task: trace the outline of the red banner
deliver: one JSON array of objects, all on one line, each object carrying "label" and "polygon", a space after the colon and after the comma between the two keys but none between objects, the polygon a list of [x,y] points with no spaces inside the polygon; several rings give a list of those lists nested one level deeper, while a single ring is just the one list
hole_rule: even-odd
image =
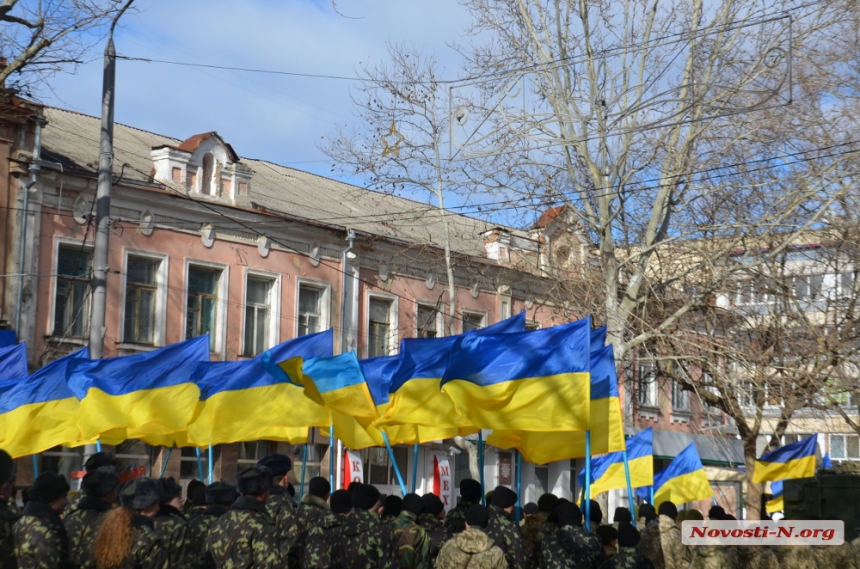
[{"label": "red banner", "polygon": [[146,466],[139,466],[137,467],[131,467],[119,473],[120,483],[124,483],[134,479],[146,476]]},{"label": "red banner", "polygon": [[345,488],[348,488],[351,483],[355,482],[364,483],[363,472],[363,462],[360,453],[356,451],[346,450],[344,454],[344,461],[343,465],[344,471],[344,475],[343,479]]},{"label": "red banner", "polygon": [[452,482],[448,457],[446,454],[434,454],[433,471],[433,493],[440,497],[447,511],[451,506],[451,494]]}]

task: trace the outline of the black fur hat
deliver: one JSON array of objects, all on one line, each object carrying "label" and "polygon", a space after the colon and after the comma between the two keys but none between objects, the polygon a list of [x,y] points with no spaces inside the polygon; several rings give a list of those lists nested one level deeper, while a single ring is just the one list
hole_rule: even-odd
[{"label": "black fur hat", "polygon": [[371,485],[365,484],[356,484],[352,490],[352,503],[355,508],[365,510],[369,510],[380,500],[380,493],[378,489]]},{"label": "black fur hat", "polygon": [[552,513],[559,502],[559,498],[551,493],[546,493],[541,495],[537,502],[539,512]]},{"label": "black fur hat", "polygon": [[119,485],[119,476],[114,467],[108,466],[103,466],[89,472],[83,477],[81,486],[84,493],[88,496],[99,497],[109,493]]},{"label": "black fur hat", "polygon": [[90,456],[84,463],[84,468],[86,472],[91,472],[102,466],[107,466],[116,467],[116,461],[114,457],[107,452],[101,451]]},{"label": "black fur hat", "polygon": [[207,504],[232,504],[238,497],[238,492],[236,486],[226,481],[218,481],[206,487],[205,492],[205,499]]},{"label": "black fur hat", "polygon": [[329,482],[326,478],[320,477],[315,477],[310,479],[309,484],[309,494],[323,499],[331,493],[331,487]]},{"label": "black fur hat", "polygon": [[206,493],[206,486],[197,486],[194,490],[191,500],[192,504],[196,506],[207,506]]},{"label": "black fur hat", "polygon": [[497,486],[493,491],[491,499],[491,505],[504,509],[513,506],[517,503],[517,494],[512,490],[504,486]]},{"label": "black fur hat", "polygon": [[11,456],[4,450],[0,449],[0,483],[14,482],[16,473],[15,463]]},{"label": "black fur hat", "polygon": [[395,495],[387,495],[383,502],[383,513],[386,517],[391,516],[395,517],[399,515],[402,509],[402,498]]},{"label": "black fur hat", "polygon": [[159,479],[161,486],[161,502],[168,502],[173,499],[182,495],[182,489],[181,485],[177,483],[173,477],[163,478]]},{"label": "black fur hat", "polygon": [[30,500],[36,502],[49,503],[69,493],[70,487],[65,477],[50,471],[46,471],[39,475],[29,489],[28,494]]},{"label": "black fur hat", "polygon": [[263,466],[258,463],[258,465],[244,469],[239,472],[237,479],[238,492],[242,495],[256,495],[270,490],[273,485],[274,479],[274,474],[272,470],[266,466]]},{"label": "black fur hat", "polygon": [[424,512],[434,516],[436,516],[444,510],[444,505],[441,499],[433,493],[428,493],[422,496],[422,501],[424,504]]},{"label": "black fur hat", "polygon": [[463,479],[460,484],[460,495],[464,500],[475,503],[479,503],[481,500],[483,491],[480,482],[472,479]]},{"label": "black fur hat", "polygon": [[331,511],[335,514],[346,514],[353,508],[352,501],[352,492],[345,490],[337,490],[331,494],[330,503]]},{"label": "black fur hat", "polygon": [[258,466],[263,466],[268,467],[272,471],[274,475],[279,477],[284,475],[288,472],[292,470],[292,462],[290,458],[283,454],[270,454],[261,459],[257,463]]},{"label": "black fur hat", "polygon": [[421,515],[424,511],[424,504],[421,497],[417,494],[413,493],[408,493],[403,497],[402,506],[402,510],[416,515]]},{"label": "black fur hat", "polygon": [[120,504],[125,507],[138,511],[144,510],[160,502],[162,497],[161,490],[161,484],[158,479],[143,477],[129,481],[121,487],[119,495]]},{"label": "black fur hat", "polygon": [[479,504],[476,504],[469,507],[466,511],[465,516],[465,520],[468,525],[472,527],[485,528],[489,525],[489,513],[487,508]]},{"label": "black fur hat", "polygon": [[196,479],[192,479],[188,484],[186,488],[186,499],[191,501],[196,505],[200,506],[205,504],[205,502],[198,504],[194,499],[195,491],[199,488],[203,488],[205,492],[206,484],[200,480]]},{"label": "black fur hat", "polygon": [[555,509],[554,513],[559,525],[564,526],[568,525],[577,526],[582,525],[583,515],[581,509],[576,504],[570,503],[561,503]]}]

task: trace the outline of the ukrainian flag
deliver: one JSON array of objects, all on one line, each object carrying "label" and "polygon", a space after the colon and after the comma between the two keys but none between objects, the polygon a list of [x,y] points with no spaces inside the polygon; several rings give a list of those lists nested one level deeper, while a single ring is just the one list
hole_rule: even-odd
[{"label": "ukrainian flag", "polygon": [[437,338],[405,339],[400,342],[400,365],[391,382],[389,394],[390,402],[385,413],[373,424],[387,431],[393,426],[414,424],[429,427],[456,430],[456,434],[467,435],[480,431],[462,414],[457,412],[451,399],[440,391],[440,383],[448,367],[449,354],[459,340],[466,337],[475,337],[523,332],[525,328],[525,312],[492,325],[461,335]]},{"label": "ukrainian flag", "polygon": [[27,357],[25,344],[23,342],[6,347],[0,348],[0,381],[13,380],[26,377],[28,373]]},{"label": "ukrainian flag", "polygon": [[775,481],[770,484],[772,496],[774,497],[766,503],[766,513],[772,513],[779,512],[784,510],[783,481]]},{"label": "ukrainian flag", "polygon": [[193,418],[200,395],[200,390],[191,377],[195,364],[209,360],[209,337],[206,335],[145,353],[99,360],[74,360],[69,367],[69,386],[80,402],[77,422],[84,440],[91,439],[110,431],[125,429],[129,438],[143,439],[147,437],[169,435],[185,430]]},{"label": "ukrainian flag", "polygon": [[458,339],[457,346],[451,352],[446,373],[441,383],[442,389],[453,401],[456,411],[480,428],[537,431],[585,430],[590,428],[590,318],[541,330],[499,335],[465,335]]},{"label": "ukrainian flag", "polygon": [[68,369],[71,363],[78,360],[89,361],[88,349],[84,348],[47,365],[28,376],[12,381],[0,383],[0,446],[15,458],[38,453],[60,445],[75,446],[82,444],[80,430],[77,423],[80,402],[68,386],[66,379]]},{"label": "ukrainian flag", "polygon": [[[677,505],[693,501],[707,499],[713,497],[713,493],[702,464],[695,445],[691,443],[679,454],[673,460],[666,469],[656,474],[654,478],[654,504],[657,508],[662,502],[671,501]],[[641,488],[636,493],[639,497],[649,498],[650,488]]]},{"label": "ukrainian flag", "polygon": [[811,436],[803,440],[782,447],[764,455],[755,461],[753,476],[753,482],[757,483],[798,478],[806,478],[815,476],[816,462],[816,454],[817,436]]},{"label": "ukrainian flag", "polygon": [[[653,431],[650,427],[627,439],[626,443],[632,488],[649,487],[654,484],[653,461]],[[591,462],[591,497],[610,490],[626,488],[627,486],[622,452],[614,452],[607,455],[593,458]],[[584,470],[578,474],[579,486],[584,487]]]}]

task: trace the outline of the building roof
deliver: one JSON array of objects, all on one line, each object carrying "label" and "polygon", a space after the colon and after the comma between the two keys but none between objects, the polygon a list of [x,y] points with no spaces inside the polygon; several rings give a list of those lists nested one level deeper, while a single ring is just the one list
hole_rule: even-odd
[{"label": "building roof", "polygon": [[562,206],[553,207],[544,211],[537,221],[533,224],[532,229],[543,229],[554,223],[563,212],[566,206],[562,205]]},{"label": "building roof", "polygon": [[[250,196],[236,198],[236,205],[250,209],[256,204],[271,210],[335,226],[351,227],[358,231],[421,245],[444,247],[444,227],[441,215],[447,215],[450,229],[452,250],[472,256],[486,256],[482,233],[496,226],[478,219],[439,210],[421,202],[363,188],[262,160],[242,158],[242,163],[254,172]],[[95,117],[47,106],[44,111],[48,121],[42,133],[43,155],[45,159],[62,163],[65,170],[76,169],[95,174],[98,164],[100,119]],[[128,180],[151,182],[149,174],[153,169],[151,148],[167,146],[183,149],[194,147],[214,133],[206,133],[183,140],[157,134],[117,123],[114,132],[114,173]]]}]

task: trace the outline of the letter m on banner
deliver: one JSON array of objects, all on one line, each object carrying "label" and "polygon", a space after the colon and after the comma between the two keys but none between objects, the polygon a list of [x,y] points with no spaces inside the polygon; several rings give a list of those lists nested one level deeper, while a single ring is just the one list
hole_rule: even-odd
[{"label": "letter m on banner", "polygon": [[447,512],[452,506],[452,482],[451,471],[448,456],[445,454],[434,454],[433,465],[433,493],[441,499]]},{"label": "letter m on banner", "polygon": [[344,454],[344,487],[348,488],[351,483],[355,482],[364,483],[363,470],[363,462],[361,456],[358,452],[350,450],[346,450]]}]

